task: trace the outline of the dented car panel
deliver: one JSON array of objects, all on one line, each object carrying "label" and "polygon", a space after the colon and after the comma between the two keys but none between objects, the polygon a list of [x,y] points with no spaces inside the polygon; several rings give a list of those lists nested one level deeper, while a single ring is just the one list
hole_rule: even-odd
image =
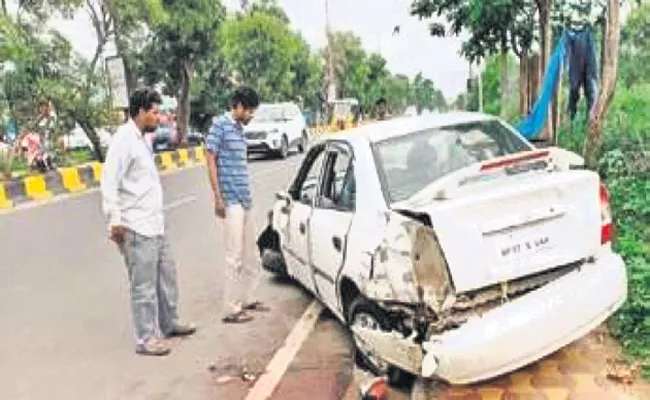
[{"label": "dented car panel", "polygon": [[[398,200],[386,188],[387,180],[378,164],[374,142],[450,124],[474,124],[495,118],[473,114],[455,114],[370,125],[323,139],[310,150],[288,193],[278,195],[265,236],[277,232],[281,246],[259,243],[265,269],[293,277],[330,308],[340,321],[350,326],[358,349],[389,364],[422,377],[437,377],[453,383],[470,383],[507,373],[563,347],[599,325],[622,305],[627,295],[625,265],[609,244],[601,243],[602,199],[598,199],[599,178],[594,172],[572,170],[581,157],[560,149],[532,150],[473,164],[450,172],[417,191],[405,184],[412,196]],[[372,326],[356,326],[352,318],[359,303],[375,322]],[[473,131],[472,143],[479,143],[480,135]],[[351,161],[338,166],[342,154]],[[337,201],[353,194],[354,202]],[[308,179],[312,189],[300,191]],[[514,162],[514,166],[506,171],[500,167]],[[319,177],[306,179],[314,169]],[[490,179],[475,178],[490,175]]]}]

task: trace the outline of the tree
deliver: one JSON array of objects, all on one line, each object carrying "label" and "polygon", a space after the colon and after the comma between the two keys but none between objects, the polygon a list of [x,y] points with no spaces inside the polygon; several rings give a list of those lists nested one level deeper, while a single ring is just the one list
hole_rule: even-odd
[{"label": "tree", "polygon": [[278,5],[276,0],[257,0],[251,4],[249,12],[251,15],[257,13],[261,13],[272,16],[278,19],[288,26],[290,22],[289,18],[283,8]]},{"label": "tree", "polygon": [[[293,83],[294,79],[292,67],[302,75],[296,78],[300,81],[307,81],[306,71],[309,67],[309,56],[308,47],[301,38],[294,34],[284,22],[276,17],[262,12],[255,12],[249,15],[245,15],[240,18],[227,20],[220,32],[220,41],[225,59],[230,69],[237,71],[241,74],[244,83],[253,86],[265,101],[278,101],[291,97],[294,93]],[[293,63],[297,59],[300,63]]]},{"label": "tree", "polygon": [[632,12],[627,19],[621,33],[620,72],[620,81],[627,87],[644,82],[650,82],[650,42],[648,39],[650,36],[650,3],[642,4]]},{"label": "tree", "polygon": [[[97,40],[94,54],[91,60],[82,59],[73,54],[71,44],[55,30],[45,31],[43,27],[47,14],[59,9],[64,16],[80,3],[71,1],[43,1],[25,2],[19,8],[15,23],[5,25],[10,26],[18,45],[23,50],[15,52],[14,56],[21,57],[14,60],[17,82],[13,82],[5,93],[17,120],[25,122],[33,112],[24,111],[24,115],[17,115],[22,104],[24,110],[33,110],[35,101],[42,98],[49,99],[54,105],[60,120],[65,121],[68,129],[78,123],[91,141],[96,158],[102,162],[103,154],[96,128],[111,120],[104,73],[98,64],[105,45],[111,33],[112,20],[101,3],[87,0],[84,6],[91,17]],[[26,91],[23,98],[31,100],[26,101],[19,98],[21,91]]]},{"label": "tree", "polygon": [[137,85],[137,78],[136,74],[138,59],[137,55],[142,51],[145,44],[146,29],[150,26],[165,22],[169,17],[166,13],[160,0],[102,0],[112,19],[113,24],[112,28],[117,54],[123,61],[127,90],[129,94]]},{"label": "tree", "polygon": [[603,52],[604,56],[602,68],[602,74],[600,88],[596,103],[596,108],[593,116],[589,119],[587,134],[583,149],[583,153],[587,166],[595,167],[598,148],[602,139],[603,126],[603,122],[608,110],[614,95],[616,84],[618,65],[618,57],[620,38],[619,21],[620,5],[619,0],[608,0],[607,7],[607,26],[602,45],[604,48]]},{"label": "tree", "polygon": [[[524,0],[497,0],[488,2],[480,1],[463,2],[459,1],[437,0],[416,0],[412,3],[411,14],[416,15],[421,19],[430,18],[435,15],[440,16],[444,14],[449,25],[449,34],[458,36],[464,28],[470,33],[469,39],[463,43],[461,53],[472,63],[483,60],[493,54],[501,54],[501,70],[502,74],[500,91],[502,100],[500,104],[505,104],[509,95],[507,74],[508,52],[512,49],[520,55],[522,47],[528,48],[532,39],[531,26],[524,24],[519,16],[524,13],[528,3]],[[437,22],[430,25],[431,34],[435,36],[446,36],[445,26]],[[500,113],[505,115],[505,108],[501,108]]]},{"label": "tree", "polygon": [[145,82],[150,84],[164,82],[165,92],[177,96],[178,100],[177,116],[179,140],[183,143],[186,139],[189,126],[190,112],[190,89],[201,60],[208,59],[218,50],[218,32],[225,18],[225,9],[220,2],[212,0],[189,0],[181,2],[172,0],[161,0],[166,14],[171,16],[151,26],[152,34],[152,39],[141,53],[139,63],[139,75],[144,77]]},{"label": "tree", "polygon": [[338,97],[358,97],[362,90],[363,85],[365,84],[364,79],[368,77],[369,72],[363,64],[366,57],[360,38],[356,36],[351,32],[331,32],[328,44],[322,51],[323,58],[327,61],[331,57],[334,76],[330,79],[334,79],[337,87]]},{"label": "tree", "polygon": [[424,109],[434,109],[441,110],[446,108],[446,103],[441,91],[436,88],[431,80],[423,77],[421,72],[415,76],[412,86],[411,102],[415,104],[418,115],[420,115]]},{"label": "tree", "polygon": [[212,54],[208,59],[200,60],[197,69],[197,75],[192,84],[190,106],[191,106],[190,119],[191,126],[203,133],[207,132],[213,118],[222,110],[227,109],[228,105],[229,96],[233,88],[233,84],[230,78],[230,72],[227,67],[224,57],[219,52]]}]

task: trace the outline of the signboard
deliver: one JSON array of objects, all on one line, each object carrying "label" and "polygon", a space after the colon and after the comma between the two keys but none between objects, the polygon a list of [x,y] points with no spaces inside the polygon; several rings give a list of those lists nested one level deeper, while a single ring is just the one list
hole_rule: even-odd
[{"label": "signboard", "polygon": [[118,56],[106,57],[106,67],[113,107],[118,108],[127,108],[129,104],[129,97],[126,80],[124,66],[122,58]]},{"label": "signboard", "polygon": [[330,84],[328,88],[328,101],[332,101],[336,99],[336,87],[334,84]]}]

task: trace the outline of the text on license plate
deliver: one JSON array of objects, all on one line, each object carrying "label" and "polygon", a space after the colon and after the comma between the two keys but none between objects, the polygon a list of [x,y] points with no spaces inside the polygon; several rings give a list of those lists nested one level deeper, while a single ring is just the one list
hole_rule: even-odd
[{"label": "text on license plate", "polygon": [[509,240],[501,242],[498,245],[497,251],[500,258],[506,260],[519,258],[523,256],[531,255],[549,248],[551,245],[551,240],[549,235],[538,235],[526,238],[513,238]]}]

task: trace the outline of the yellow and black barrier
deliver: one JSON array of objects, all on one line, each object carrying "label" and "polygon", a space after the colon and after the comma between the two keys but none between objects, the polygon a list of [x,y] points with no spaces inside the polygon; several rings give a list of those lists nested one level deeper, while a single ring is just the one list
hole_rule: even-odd
[{"label": "yellow and black barrier", "polygon": [[[45,200],[60,194],[73,193],[81,193],[91,188],[98,187],[101,180],[103,163],[95,162],[72,167],[59,168],[44,174],[34,174],[5,181],[0,181],[0,209],[8,209],[34,201]],[[171,171],[205,163],[205,150],[204,146],[199,146],[158,153],[155,156],[155,162],[160,171]]]}]

